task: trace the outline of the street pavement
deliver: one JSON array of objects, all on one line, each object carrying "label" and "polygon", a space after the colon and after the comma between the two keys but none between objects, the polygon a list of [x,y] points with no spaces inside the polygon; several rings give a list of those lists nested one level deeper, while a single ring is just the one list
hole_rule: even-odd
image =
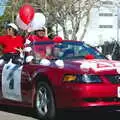
[{"label": "street pavement", "polygon": [[24,116],[25,115],[20,115],[12,113],[0,111],[0,120],[38,120],[36,118]]},{"label": "street pavement", "polygon": [[36,116],[35,115],[33,110],[29,108],[16,107],[12,106],[4,106],[0,105],[0,120],[38,120]]},{"label": "street pavement", "polygon": [[[59,114],[57,118],[55,119],[58,120],[99,120],[97,119],[104,120],[117,120],[117,119],[119,120],[120,118],[120,109],[117,110],[119,111],[102,111],[104,110],[100,111],[83,111],[85,112],[79,111],[65,111]],[[18,107],[6,106],[0,106],[0,120],[38,120],[34,113],[35,112],[31,109]]]}]

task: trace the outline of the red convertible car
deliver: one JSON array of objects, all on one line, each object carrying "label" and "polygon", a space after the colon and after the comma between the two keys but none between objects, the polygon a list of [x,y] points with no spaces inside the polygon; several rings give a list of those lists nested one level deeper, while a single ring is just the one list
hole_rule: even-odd
[{"label": "red convertible car", "polygon": [[22,64],[16,64],[11,59],[8,63],[0,65],[0,71],[1,75],[0,84],[0,104],[29,107],[35,108],[39,119],[54,119],[56,115],[57,109],[68,109],[70,110],[75,108],[80,109],[104,108],[110,107],[115,109],[116,107],[120,107],[120,62],[118,61],[108,59],[98,51],[94,48],[82,42],[68,40],[64,40],[60,42],[48,41],[38,42],[34,42],[24,49],[24,58]]}]

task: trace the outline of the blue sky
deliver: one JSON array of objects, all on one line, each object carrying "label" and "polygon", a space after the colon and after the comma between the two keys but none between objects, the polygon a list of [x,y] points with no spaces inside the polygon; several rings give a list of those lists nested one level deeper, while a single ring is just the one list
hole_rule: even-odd
[{"label": "blue sky", "polygon": [[2,16],[4,14],[5,6],[1,6],[4,5],[5,5],[5,2],[6,4],[8,0],[0,0],[0,16]]}]

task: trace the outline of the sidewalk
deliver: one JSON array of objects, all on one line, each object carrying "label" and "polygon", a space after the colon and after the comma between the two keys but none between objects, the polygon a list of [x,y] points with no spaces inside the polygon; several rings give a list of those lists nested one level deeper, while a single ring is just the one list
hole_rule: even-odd
[{"label": "sidewalk", "polygon": [[36,118],[28,117],[22,115],[16,114],[11,113],[7,112],[0,111],[0,120],[38,120]]}]

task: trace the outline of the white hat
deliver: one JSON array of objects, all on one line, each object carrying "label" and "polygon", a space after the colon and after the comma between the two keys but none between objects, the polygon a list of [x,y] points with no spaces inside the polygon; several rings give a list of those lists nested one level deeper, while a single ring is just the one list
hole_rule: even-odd
[{"label": "white hat", "polygon": [[10,23],[6,26],[10,27],[9,26],[16,30],[17,32],[19,30],[17,26],[13,23]]},{"label": "white hat", "polygon": [[28,32],[31,32],[41,30],[46,30],[46,27],[42,26],[44,27],[39,27],[39,26],[35,28],[30,27],[29,29],[28,27]]},{"label": "white hat", "polygon": [[37,30],[45,30],[45,27],[41,27]]}]

